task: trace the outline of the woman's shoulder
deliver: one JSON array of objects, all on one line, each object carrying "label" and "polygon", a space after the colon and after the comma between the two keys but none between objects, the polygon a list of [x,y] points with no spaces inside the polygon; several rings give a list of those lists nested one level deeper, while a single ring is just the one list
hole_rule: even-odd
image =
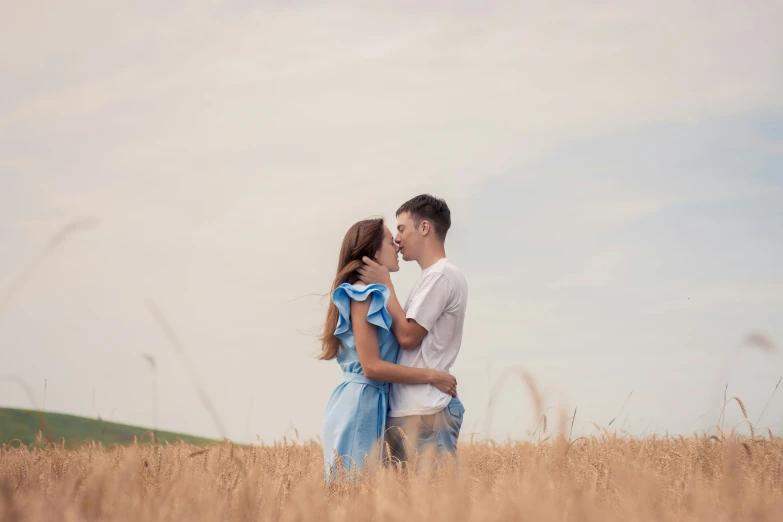
[{"label": "woman's shoulder", "polygon": [[375,283],[367,285],[360,283],[355,283],[351,284],[346,282],[337,287],[334,292],[334,295],[345,295],[350,298],[360,300],[374,293],[381,293],[384,297],[388,297],[389,291],[388,287],[384,285]]},{"label": "woman's shoulder", "polygon": [[340,323],[346,329],[350,327],[351,308],[356,305],[362,310],[366,306],[368,322],[387,330],[391,328],[391,318],[387,309],[390,292],[387,286],[379,284],[366,285],[358,283],[353,284],[343,283],[334,290],[332,300],[340,313],[341,319]]},{"label": "woman's shoulder", "polygon": [[387,289],[386,285],[381,284],[377,283],[366,284],[358,281],[354,283],[346,282],[341,284],[340,287],[347,287],[357,289],[376,288],[380,288]]}]

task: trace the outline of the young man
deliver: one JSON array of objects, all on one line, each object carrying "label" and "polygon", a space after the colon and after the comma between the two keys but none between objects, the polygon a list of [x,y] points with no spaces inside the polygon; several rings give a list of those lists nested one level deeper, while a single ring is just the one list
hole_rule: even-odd
[{"label": "young man", "polygon": [[[468,290],[466,281],[460,270],[446,258],[445,239],[451,224],[450,211],[445,201],[429,195],[420,195],[403,204],[397,211],[398,226],[395,240],[405,261],[416,261],[422,269],[421,275],[411,292],[403,310],[396,295],[388,270],[368,258],[364,258],[365,265],[360,271],[364,284],[377,283],[386,285],[390,290],[388,310],[393,320],[393,331],[402,348],[398,363],[405,366],[448,371],[455,361],[460,349],[466,310]],[[459,399],[448,395],[429,385],[396,384],[391,387],[387,439],[393,455],[406,462],[404,440],[418,440],[420,450],[429,445],[456,458],[456,447],[465,409]]]}]

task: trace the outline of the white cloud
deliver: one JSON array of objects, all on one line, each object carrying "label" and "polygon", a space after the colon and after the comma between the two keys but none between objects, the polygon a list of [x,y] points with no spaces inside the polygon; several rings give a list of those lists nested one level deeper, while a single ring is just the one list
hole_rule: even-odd
[{"label": "white cloud", "polygon": [[704,311],[715,310],[728,305],[735,307],[753,307],[759,309],[767,308],[783,302],[783,284],[770,282],[765,284],[733,283],[712,284],[682,291],[683,295],[675,299],[671,299],[651,308],[648,313],[659,314],[700,310]]},{"label": "white cloud", "polygon": [[[41,6],[18,2],[4,10],[0,26],[0,159],[0,221],[19,225],[0,228],[1,266],[27,258],[60,224],[80,215],[98,215],[102,228],[59,251],[19,300],[4,325],[5,343],[37,347],[34,354],[18,353],[9,364],[33,381],[51,371],[59,375],[58,407],[89,414],[89,390],[83,394],[86,349],[124,352],[167,350],[140,307],[140,299],[152,294],[168,312],[213,387],[220,410],[239,419],[243,436],[246,411],[236,396],[273,394],[291,381],[276,368],[297,368],[323,395],[292,396],[287,405],[270,404],[258,428],[267,439],[283,432],[294,414],[302,433],[316,433],[333,374],[308,357],[315,341],[294,333],[322,321],[320,306],[292,299],[327,287],[340,238],[350,222],[379,212],[389,216],[403,199],[426,190],[446,197],[455,210],[455,240],[474,220],[466,203],[488,179],[511,172],[520,178],[558,176],[553,170],[535,171],[535,162],[571,139],[611,134],[666,121],[694,121],[783,102],[782,40],[778,37],[779,4],[722,5],[670,1],[594,4],[505,2],[466,8],[424,6],[255,8],[242,12],[237,7],[176,8],[167,3],[112,5],[78,2]],[[654,216],[682,200],[682,186],[657,192],[613,190],[590,179],[572,192],[557,185],[533,216],[523,246],[537,255],[528,266],[512,260],[493,277],[476,278],[476,286],[509,284],[522,294],[539,278],[554,281],[539,291],[584,287],[611,288],[627,257],[615,249],[583,262],[579,256],[601,246],[580,247],[567,271],[557,241],[593,242],[595,230]],[[167,368],[168,401],[161,410],[175,428],[211,433],[194,396],[181,396],[176,366]],[[518,309],[535,326],[559,327],[564,293],[530,296]],[[131,422],[146,418],[146,407],[121,390],[104,396]],[[520,328],[508,315],[486,313],[482,332],[513,340]],[[506,228],[476,227],[513,244]],[[401,280],[403,290],[417,273],[406,265]],[[472,252],[489,265],[493,251]],[[654,177],[654,166],[635,175]],[[544,183],[532,185],[533,201]],[[516,301],[501,298],[504,310]]]},{"label": "white cloud", "polygon": [[619,265],[627,255],[616,251],[611,251],[599,254],[591,258],[581,272],[566,275],[550,284],[550,289],[559,289],[580,287],[595,288],[601,288],[610,284],[613,274]]},{"label": "white cloud", "polygon": [[666,208],[670,203],[659,200],[637,200],[633,201],[620,201],[601,205],[589,219],[594,219],[598,221],[621,222],[629,222],[656,214]]}]

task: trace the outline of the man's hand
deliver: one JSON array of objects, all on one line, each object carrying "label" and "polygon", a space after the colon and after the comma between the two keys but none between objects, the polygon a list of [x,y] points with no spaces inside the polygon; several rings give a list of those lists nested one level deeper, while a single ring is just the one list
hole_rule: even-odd
[{"label": "man's hand", "polygon": [[368,257],[364,256],[362,260],[365,264],[364,266],[359,268],[360,280],[365,284],[383,284],[390,288],[392,284],[389,270]]}]

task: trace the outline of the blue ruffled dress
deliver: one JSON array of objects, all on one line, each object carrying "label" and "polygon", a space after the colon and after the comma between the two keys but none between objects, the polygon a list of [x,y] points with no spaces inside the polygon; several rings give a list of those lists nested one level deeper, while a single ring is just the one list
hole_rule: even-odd
[{"label": "blue ruffled dress", "polygon": [[350,317],[351,301],[370,301],[367,320],[377,327],[380,358],[386,362],[396,363],[399,349],[399,345],[391,330],[392,321],[387,309],[390,292],[385,285],[374,284],[368,285],[344,283],[333,291],[332,299],[339,313],[335,336],[341,340],[341,349],[336,358],[343,372],[344,381],[338,385],[331,395],[325,412],[323,430],[324,459],[327,483],[332,480],[336,472],[336,456],[340,457],[341,464],[347,470],[362,471],[365,465],[365,459],[382,439],[386,428],[388,405],[389,384],[365,378],[358,356]]}]

